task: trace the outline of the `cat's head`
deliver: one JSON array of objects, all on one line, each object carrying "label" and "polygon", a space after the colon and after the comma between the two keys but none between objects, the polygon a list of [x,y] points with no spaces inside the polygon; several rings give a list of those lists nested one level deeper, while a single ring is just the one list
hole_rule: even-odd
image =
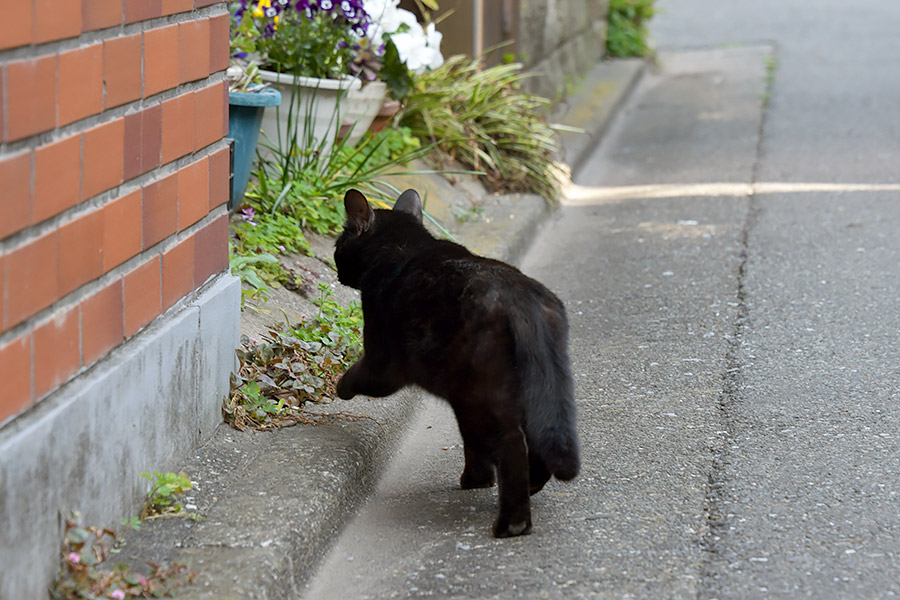
[{"label": "cat's head", "polygon": [[383,250],[393,251],[399,248],[409,247],[410,242],[430,237],[422,224],[422,203],[416,191],[409,188],[399,196],[391,210],[373,210],[364,195],[356,189],[351,189],[345,193],[344,204],[347,217],[342,235],[337,239],[334,257],[340,283],[359,289],[362,276],[372,265],[373,261],[386,259]]}]

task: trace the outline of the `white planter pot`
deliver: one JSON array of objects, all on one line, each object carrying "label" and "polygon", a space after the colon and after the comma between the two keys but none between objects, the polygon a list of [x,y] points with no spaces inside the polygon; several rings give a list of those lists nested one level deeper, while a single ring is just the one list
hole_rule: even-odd
[{"label": "white planter pot", "polygon": [[[348,77],[343,79],[322,79],[281,74],[260,69],[260,77],[267,83],[281,92],[283,100],[280,107],[267,108],[263,117],[261,145],[269,145],[286,148],[291,135],[295,135],[300,148],[317,148],[322,144],[323,153],[329,152],[342,123],[355,123],[348,141],[354,145],[363,135],[376,115],[386,91],[386,86],[381,82],[373,82],[363,87],[358,79]],[[289,132],[288,115],[292,102],[294,107],[291,116],[293,124]],[[307,122],[312,128],[311,133],[307,128]]]},{"label": "white planter pot", "polygon": [[387,92],[387,85],[380,81],[372,81],[358,89],[349,89],[344,107],[346,111],[343,115],[343,123],[354,125],[348,136],[348,143],[353,146],[360,140],[369,128],[381,107]]}]

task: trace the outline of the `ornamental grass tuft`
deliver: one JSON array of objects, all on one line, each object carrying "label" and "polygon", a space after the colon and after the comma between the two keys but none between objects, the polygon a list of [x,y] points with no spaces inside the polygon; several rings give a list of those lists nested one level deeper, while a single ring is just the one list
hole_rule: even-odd
[{"label": "ornamental grass tuft", "polygon": [[557,200],[559,176],[554,157],[559,148],[555,133],[542,115],[551,101],[521,90],[521,82],[526,77],[519,64],[507,64],[484,69],[479,60],[472,60],[462,56],[454,56],[437,69],[418,76],[405,106],[397,117],[402,125],[408,127],[413,135],[436,147],[443,156],[459,162],[468,168],[484,172],[488,187],[494,191],[528,191],[539,194],[550,202]]}]

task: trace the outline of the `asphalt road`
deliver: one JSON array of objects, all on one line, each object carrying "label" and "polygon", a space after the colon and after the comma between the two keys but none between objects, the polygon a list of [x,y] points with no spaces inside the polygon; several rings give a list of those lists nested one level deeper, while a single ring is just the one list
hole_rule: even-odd
[{"label": "asphalt road", "polygon": [[459,598],[883,598],[900,592],[900,519],[898,515],[900,408],[900,310],[900,197],[900,35],[900,3],[779,0],[663,0],[653,31],[661,50],[659,70],[647,76],[569,191],[566,205],[535,242],[522,268],[557,292],[568,306],[583,452],[583,474],[571,483],[552,482],[533,501],[534,534],[501,541],[489,537],[497,500],[495,490],[458,491],[462,453],[451,412],[437,400],[420,416],[373,498],[346,530],[305,593],[310,598],[454,597]]}]

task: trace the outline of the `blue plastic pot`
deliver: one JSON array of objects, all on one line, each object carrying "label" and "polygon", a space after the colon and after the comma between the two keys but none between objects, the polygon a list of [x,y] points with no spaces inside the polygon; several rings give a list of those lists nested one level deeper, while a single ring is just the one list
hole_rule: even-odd
[{"label": "blue plastic pot", "polygon": [[229,137],[234,140],[233,157],[233,178],[229,209],[233,209],[240,205],[247,187],[258,141],[261,124],[265,107],[281,105],[281,95],[278,90],[270,88],[261,88],[250,92],[229,92]]}]

